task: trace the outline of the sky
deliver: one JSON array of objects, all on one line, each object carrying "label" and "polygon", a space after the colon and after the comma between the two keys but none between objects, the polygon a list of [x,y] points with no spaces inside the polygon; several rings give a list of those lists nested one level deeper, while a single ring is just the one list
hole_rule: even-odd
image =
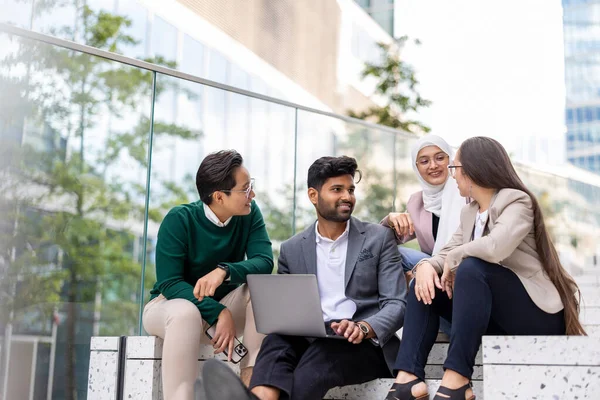
[{"label": "sky", "polygon": [[562,8],[560,0],[396,0],[395,36],[406,34],[423,42],[419,47],[409,46],[404,53],[405,59],[416,68],[421,85],[421,95],[433,101],[432,107],[421,113],[421,119],[432,127],[432,132],[445,138],[453,145],[458,145],[466,138],[479,135],[490,136],[499,140],[516,159],[543,164],[559,164],[564,161],[565,143],[564,107],[565,100],[562,24]]}]

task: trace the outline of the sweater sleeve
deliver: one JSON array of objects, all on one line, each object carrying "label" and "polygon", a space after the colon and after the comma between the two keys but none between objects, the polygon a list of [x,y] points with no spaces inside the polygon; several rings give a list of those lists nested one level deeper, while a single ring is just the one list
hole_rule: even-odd
[{"label": "sweater sleeve", "polygon": [[159,228],[156,251],[156,262],[157,288],[166,299],[184,299],[193,303],[199,310],[203,319],[212,325],[217,320],[220,312],[226,307],[210,297],[204,297],[202,301],[198,301],[194,296],[193,291],[194,287],[184,280],[184,268],[186,255],[188,251],[187,240],[189,234],[188,223],[183,213],[172,210],[164,219]]},{"label": "sweater sleeve", "polygon": [[257,204],[253,201],[252,207],[250,232],[246,246],[246,260],[233,263],[223,263],[230,267],[230,277],[231,283],[238,284],[245,283],[247,274],[271,274],[273,269],[273,256],[271,243],[267,232],[265,223],[261,212]]}]

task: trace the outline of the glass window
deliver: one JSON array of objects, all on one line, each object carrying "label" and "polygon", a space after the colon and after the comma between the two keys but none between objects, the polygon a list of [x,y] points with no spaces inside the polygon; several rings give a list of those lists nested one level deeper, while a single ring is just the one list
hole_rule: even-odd
[{"label": "glass window", "polygon": [[576,111],[576,119],[577,123],[583,123],[584,121],[584,116],[583,109],[581,108],[577,108]]},{"label": "glass window", "polygon": [[586,107],[585,110],[585,121],[588,122],[592,122],[594,118],[593,115],[594,115],[593,108],[589,107]]},{"label": "glass window", "polygon": [[215,81],[220,83],[227,84],[228,80],[227,81],[228,76],[229,68],[230,63],[228,61],[221,53],[213,49],[208,52],[209,54],[209,67],[207,75],[208,79]]},{"label": "glass window", "polygon": [[0,13],[0,21],[12,24],[22,28],[31,29],[31,24],[32,0],[25,1],[13,0],[4,0],[1,5],[2,7],[2,13]]},{"label": "glass window", "polygon": [[142,59],[148,57],[149,45],[147,36],[148,34],[148,10],[140,4],[137,0],[118,0],[116,12],[119,15],[124,16],[130,20],[131,25],[123,30],[125,33],[133,38],[138,43],[123,48],[122,53],[129,57]]},{"label": "glass window", "polygon": [[568,124],[572,124],[573,122],[573,109],[570,109],[570,108],[566,110],[566,123]]},{"label": "glass window", "polygon": [[177,29],[172,25],[155,15],[152,24],[152,36],[151,44],[153,55],[156,57],[163,57],[167,60],[171,61],[175,61],[177,57]]},{"label": "glass window", "polygon": [[205,49],[202,44],[186,34],[183,37],[183,53],[181,63],[179,69],[183,72],[202,77],[204,76],[204,53]]}]

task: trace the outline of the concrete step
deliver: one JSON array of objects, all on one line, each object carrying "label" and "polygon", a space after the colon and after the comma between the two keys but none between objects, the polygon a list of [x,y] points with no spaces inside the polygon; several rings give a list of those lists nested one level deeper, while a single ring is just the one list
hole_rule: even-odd
[{"label": "concrete step", "polygon": [[[329,391],[324,399],[331,400],[362,400],[366,399],[381,400],[385,398],[394,381],[393,379],[378,379],[367,383],[335,388]],[[436,379],[427,379],[426,382],[428,386],[429,398],[433,399],[441,381]],[[477,400],[483,400],[483,382],[473,380],[473,387]]]}]

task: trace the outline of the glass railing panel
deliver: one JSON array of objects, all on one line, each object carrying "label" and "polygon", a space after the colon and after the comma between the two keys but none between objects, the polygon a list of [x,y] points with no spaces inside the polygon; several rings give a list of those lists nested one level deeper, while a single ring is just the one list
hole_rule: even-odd
[{"label": "glass railing panel", "polygon": [[[19,390],[29,389],[31,370],[21,371],[14,377],[15,370],[4,368],[23,357],[31,366],[30,347],[35,340],[49,344],[56,357],[51,389],[35,386],[35,393],[48,389],[55,399],[86,398],[91,335],[132,335],[137,331],[143,229],[152,82],[152,73],[100,58],[5,34],[0,34],[0,197],[0,326],[5,335],[2,348],[4,363],[0,372],[6,398],[29,398]],[[38,364],[35,382],[50,382],[49,367]]]},{"label": "glass railing panel", "polygon": [[297,230],[306,227],[315,220],[314,208],[308,199],[306,183],[308,168],[318,157],[347,155],[356,158],[359,168],[362,172],[362,180],[356,185],[356,207],[353,215],[367,222],[378,222],[391,211],[403,209],[403,205],[412,191],[416,191],[416,181],[410,165],[410,143],[414,140],[402,134],[379,128],[300,110],[298,116],[297,205]]},{"label": "glass railing panel", "polygon": [[[158,229],[165,214],[175,205],[199,201],[195,180],[197,170],[204,157],[212,152],[224,149],[235,149],[243,156],[245,165],[256,182],[255,201],[262,211],[276,256],[281,241],[291,236],[293,201],[294,148],[295,110],[290,108],[163,75],[158,74],[157,87],[165,96],[165,101],[158,100],[155,112],[154,135],[152,157],[152,175],[150,187],[150,216],[148,234],[149,243],[155,246]],[[154,251],[150,249],[147,264],[146,297],[156,281]]]}]

